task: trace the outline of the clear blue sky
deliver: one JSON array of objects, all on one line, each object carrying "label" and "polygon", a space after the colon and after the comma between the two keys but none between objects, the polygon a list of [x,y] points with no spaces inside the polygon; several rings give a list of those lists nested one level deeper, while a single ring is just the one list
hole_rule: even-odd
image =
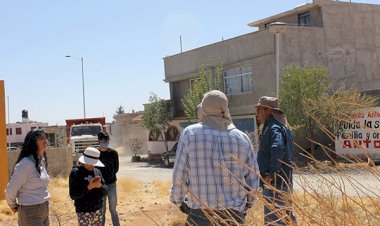
[{"label": "clear blue sky", "polygon": [[[84,58],[85,91],[86,97],[86,117],[106,116],[108,122],[112,122],[112,117],[118,105],[122,105],[127,112],[143,109],[143,103],[147,103],[151,91],[163,98],[169,98],[169,85],[163,82],[164,76],[163,57],[176,54],[180,52],[179,36],[182,35],[183,51],[189,50],[254,31],[248,23],[285,11],[311,1],[303,0],[289,0],[285,1],[273,0],[262,1],[256,0],[244,0],[238,1],[228,0],[176,0],[113,0],[107,1],[91,0],[72,0],[58,1],[44,0],[32,1],[28,0],[10,1],[2,0],[0,4],[0,80],[5,80],[5,95],[10,97],[10,122],[21,121],[21,110],[27,109],[31,120],[47,122],[51,125],[65,125],[65,118],[83,118],[81,67],[81,61],[64,57],[70,55]],[[380,4],[380,0],[354,1]]]}]

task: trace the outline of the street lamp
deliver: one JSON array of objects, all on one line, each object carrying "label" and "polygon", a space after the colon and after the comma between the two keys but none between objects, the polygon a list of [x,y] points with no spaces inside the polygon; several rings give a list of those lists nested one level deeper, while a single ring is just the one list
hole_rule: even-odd
[{"label": "street lamp", "polygon": [[276,41],[276,93],[277,99],[279,96],[279,90],[280,82],[279,84],[280,76],[280,61],[279,63],[280,57],[280,53],[279,55],[280,47],[280,34],[286,30],[286,23],[280,22],[273,22],[275,23],[270,23],[268,26],[268,28],[271,33],[274,33]]},{"label": "street lamp", "polygon": [[86,114],[85,101],[85,92],[84,77],[84,70],[83,65],[84,65],[83,61],[83,57],[80,58],[68,55],[64,56],[67,58],[72,58],[78,60],[82,61],[81,62],[82,76],[82,84],[83,100],[83,106],[84,118],[86,118]]}]

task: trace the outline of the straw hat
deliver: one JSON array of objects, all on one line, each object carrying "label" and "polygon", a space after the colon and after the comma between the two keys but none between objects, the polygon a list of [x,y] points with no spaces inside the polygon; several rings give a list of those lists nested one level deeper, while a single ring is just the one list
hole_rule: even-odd
[{"label": "straw hat", "polygon": [[263,97],[260,97],[257,105],[255,105],[255,108],[259,108],[261,107],[270,109],[272,114],[276,120],[286,127],[290,129],[291,129],[291,127],[288,122],[283,110],[282,111],[279,107],[279,102],[278,98],[266,96],[261,96]]},{"label": "straw hat", "polygon": [[257,105],[255,105],[255,109],[256,108],[262,107],[271,109],[281,114],[282,114],[285,112],[279,108],[279,102],[278,98],[266,96],[261,96],[259,100]]},{"label": "straw hat", "polygon": [[104,167],[104,164],[99,160],[100,152],[100,151],[93,147],[87,147],[82,155],[78,160],[80,163],[85,164],[91,165],[99,167]]}]

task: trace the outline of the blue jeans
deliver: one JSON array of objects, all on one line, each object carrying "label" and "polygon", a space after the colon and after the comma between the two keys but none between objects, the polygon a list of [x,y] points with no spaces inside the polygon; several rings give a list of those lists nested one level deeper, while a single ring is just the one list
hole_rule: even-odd
[{"label": "blue jeans", "polygon": [[290,189],[286,186],[277,186],[278,192],[274,191],[273,188],[268,188],[264,185],[263,194],[266,202],[264,204],[264,225],[289,225],[291,221],[293,224],[297,224],[296,218],[293,214],[292,209],[292,203],[288,198],[290,194],[289,191]]},{"label": "blue jeans", "polygon": [[[245,215],[241,213],[238,211],[230,209],[226,210],[214,210],[213,213],[209,211],[200,209],[191,209],[186,222],[185,226],[202,226],[223,225],[237,225],[233,223],[237,222],[239,225],[244,223]],[[218,215],[220,218],[219,218],[214,215]],[[222,217],[223,221],[220,220]]]},{"label": "blue jeans", "polygon": [[105,224],[105,217],[107,202],[107,196],[108,198],[109,210],[110,212],[113,226],[120,226],[120,223],[118,213],[116,208],[117,206],[117,192],[116,183],[112,183],[114,184],[108,184],[107,187],[107,194],[108,195],[104,196],[103,200],[102,217],[103,215],[102,222],[102,226],[106,225]]}]

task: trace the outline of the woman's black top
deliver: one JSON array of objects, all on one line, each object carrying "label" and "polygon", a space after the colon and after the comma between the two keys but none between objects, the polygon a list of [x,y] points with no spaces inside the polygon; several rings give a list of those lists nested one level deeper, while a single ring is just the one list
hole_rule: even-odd
[{"label": "woman's black top", "polygon": [[103,186],[99,188],[95,188],[88,190],[87,186],[94,176],[102,176],[101,172],[95,167],[93,171],[89,171],[82,166],[74,166],[70,174],[69,181],[69,190],[70,196],[74,201],[76,212],[93,212],[102,208],[103,202],[103,197],[107,192],[105,183],[103,177],[101,182]]}]

